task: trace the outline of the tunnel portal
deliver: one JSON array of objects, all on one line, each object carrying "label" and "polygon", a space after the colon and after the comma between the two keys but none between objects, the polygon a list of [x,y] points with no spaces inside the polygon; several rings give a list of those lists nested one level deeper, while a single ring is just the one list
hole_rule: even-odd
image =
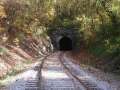
[{"label": "tunnel portal", "polygon": [[50,32],[47,34],[50,36],[51,42],[53,46],[53,49],[56,51],[60,50],[63,51],[78,50],[78,47],[79,43],[77,42],[81,42],[77,40],[81,40],[79,38],[80,35],[78,31],[76,31],[78,30],[74,28],[72,29],[58,28],[56,29],[54,29]]},{"label": "tunnel portal", "polygon": [[72,50],[73,48],[72,40],[68,37],[62,37],[59,42],[59,50],[64,51]]}]

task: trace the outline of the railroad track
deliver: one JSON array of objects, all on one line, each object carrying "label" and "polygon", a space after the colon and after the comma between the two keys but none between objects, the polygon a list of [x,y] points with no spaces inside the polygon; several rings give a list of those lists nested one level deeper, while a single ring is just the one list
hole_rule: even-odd
[{"label": "railroad track", "polygon": [[98,86],[97,84],[87,79],[79,78],[81,75],[72,68],[71,68],[70,64],[65,62],[64,59],[64,52],[58,52],[60,53],[55,53],[54,55],[49,57],[44,61],[43,66],[41,72],[42,76],[41,79],[42,77],[41,84],[41,90],[105,90],[99,87]]},{"label": "railroad track", "polygon": [[63,65],[62,64],[59,59],[59,55],[60,57],[59,53],[55,53],[54,55],[49,57],[44,61],[43,66],[41,72],[42,79],[41,80],[41,89],[39,90],[86,90],[84,89],[83,88],[77,80],[72,77],[72,75],[65,70]]},{"label": "railroad track", "polygon": [[10,88],[6,90],[111,90],[109,89],[103,89],[98,87],[96,83],[89,81],[91,80],[81,78],[79,77],[83,77],[76,71],[76,67],[75,69],[70,66],[72,66],[71,64],[66,62],[64,56],[64,52],[56,52],[58,53],[53,53],[53,54],[48,56],[43,59],[41,63],[36,65],[32,68],[24,73],[26,73],[25,76],[23,72],[23,78],[16,80]]},{"label": "railroad track", "polygon": [[39,83],[40,83],[41,69],[42,66],[44,61],[44,60],[50,55],[46,56],[42,58],[27,70],[21,73],[16,76],[15,76],[13,81],[11,81],[10,85],[9,85],[4,89],[0,89],[1,90],[41,90],[39,86],[40,86]]},{"label": "railroad track", "polygon": [[[77,73],[73,71],[72,72],[73,68],[72,69],[68,63],[65,63],[63,56],[64,58],[64,52],[60,53],[60,54],[59,58],[61,62],[64,67],[64,68],[67,72],[68,73],[75,79],[77,79],[75,80],[82,84],[85,89],[86,90],[105,90],[99,87],[98,86],[97,84],[86,79],[78,78],[82,75],[80,75]],[[62,58],[61,59],[61,57],[62,57]]]}]

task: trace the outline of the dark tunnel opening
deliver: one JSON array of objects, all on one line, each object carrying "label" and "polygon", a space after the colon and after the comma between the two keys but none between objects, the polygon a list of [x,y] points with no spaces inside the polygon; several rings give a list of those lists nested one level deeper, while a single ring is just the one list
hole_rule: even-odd
[{"label": "dark tunnel opening", "polygon": [[60,39],[59,44],[59,49],[62,51],[68,51],[73,49],[73,44],[71,39],[67,37],[62,37],[64,38]]}]

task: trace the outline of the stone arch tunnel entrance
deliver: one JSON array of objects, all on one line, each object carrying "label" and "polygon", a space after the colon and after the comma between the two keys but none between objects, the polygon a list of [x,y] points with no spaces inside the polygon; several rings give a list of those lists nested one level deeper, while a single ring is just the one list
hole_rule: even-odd
[{"label": "stone arch tunnel entrance", "polygon": [[78,31],[77,30],[77,29],[72,28],[74,29],[69,29],[59,28],[57,29],[54,30],[54,29],[50,32],[48,32],[49,37],[50,35],[51,42],[53,46],[53,50],[57,51],[61,50],[62,51],[78,50],[79,47],[78,47],[80,40],[79,42],[77,41],[81,39],[79,39],[79,35],[80,35]]},{"label": "stone arch tunnel entrance", "polygon": [[72,40],[68,37],[65,36],[63,37],[59,40],[59,50],[65,51],[70,50],[74,49],[73,48],[73,45]]}]

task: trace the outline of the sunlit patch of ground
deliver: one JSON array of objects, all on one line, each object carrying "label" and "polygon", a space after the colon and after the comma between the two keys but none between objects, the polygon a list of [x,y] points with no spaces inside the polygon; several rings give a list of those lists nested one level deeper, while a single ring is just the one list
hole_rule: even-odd
[{"label": "sunlit patch of ground", "polygon": [[24,71],[30,67],[31,67],[32,63],[34,63],[34,61],[37,61],[32,57],[20,47],[16,47],[11,45],[7,46],[0,45],[0,88],[1,88],[9,84],[10,81],[14,80],[14,77],[18,74]]},{"label": "sunlit patch of ground", "polygon": [[38,75],[39,67],[43,58],[40,58],[39,61],[36,62],[30,65],[28,69],[27,69],[23,72],[22,72],[19,74],[15,76],[10,77],[10,78],[7,82],[6,89],[4,90],[26,90],[24,89],[29,90],[37,90],[35,89],[39,87],[37,87],[38,81]]},{"label": "sunlit patch of ground", "polygon": [[44,71],[46,70],[42,71],[42,75],[43,75],[45,79],[56,79],[69,78],[65,73],[56,71]]},{"label": "sunlit patch of ground", "polygon": [[[38,62],[32,64],[26,65],[26,68],[23,71],[21,71],[22,72],[15,75],[12,75],[12,76],[7,75],[5,79],[0,80],[0,88],[3,88],[9,86],[10,84],[14,83],[15,81],[19,79],[23,79],[23,80],[26,80],[30,78],[35,78],[37,73],[38,73],[35,71],[34,70],[28,70],[29,69],[33,67],[35,67],[36,64],[38,64]],[[27,70],[27,71],[26,70]],[[23,78],[24,78],[24,79]]]}]

